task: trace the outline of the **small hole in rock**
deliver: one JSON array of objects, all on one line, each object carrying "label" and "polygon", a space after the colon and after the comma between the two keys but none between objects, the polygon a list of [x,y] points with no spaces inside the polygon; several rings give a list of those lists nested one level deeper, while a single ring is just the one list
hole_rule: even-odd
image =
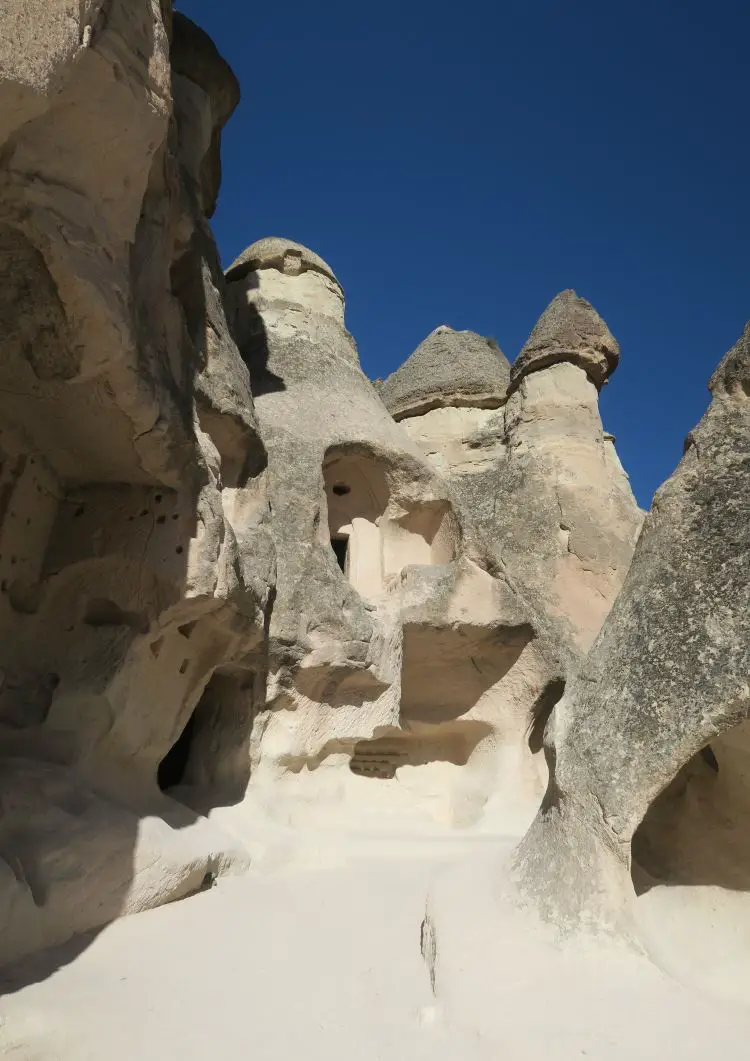
[{"label": "small hole in rock", "polygon": [[180,666],[179,671],[180,674],[183,675],[185,674],[189,666],[189,659],[185,659]]},{"label": "small hole in rock", "polygon": [[337,496],[344,496],[350,493],[351,489],[348,485],[341,483],[335,483],[332,488],[332,492]]},{"label": "small hole in rock", "polygon": [[164,515],[160,515],[156,520],[157,524],[163,525],[165,522],[166,518]]},{"label": "small hole in rock", "polygon": [[182,554],[184,550],[182,546],[178,546],[175,551],[178,555]]}]

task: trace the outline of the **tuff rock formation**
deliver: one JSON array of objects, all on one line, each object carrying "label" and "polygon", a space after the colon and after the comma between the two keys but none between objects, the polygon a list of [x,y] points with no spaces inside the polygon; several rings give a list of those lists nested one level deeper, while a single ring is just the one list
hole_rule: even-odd
[{"label": "tuff rock formation", "polygon": [[481,817],[491,796],[497,812],[526,818],[539,799],[545,772],[538,745],[530,748],[528,737],[561,677],[559,663],[521,589],[502,576],[494,579],[463,547],[463,523],[449,496],[447,485],[406,431],[390,416],[360,368],[355,343],[345,328],[343,291],[329,266],[312,252],[291,241],[265,238],[247,249],[228,270],[228,300],[239,347],[249,368],[260,428],[268,449],[268,482],[278,566],[275,599],[269,628],[266,706],[258,715],[249,797],[286,820],[355,821],[397,806],[401,820],[470,825]]},{"label": "tuff rock formation", "polygon": [[247,371],[227,326],[218,256],[204,215],[216,196],[219,130],[239,97],[235,78],[202,32],[163,5],[83,4],[76,22],[66,4],[42,5],[34,18],[27,4],[12,6],[0,69],[3,168],[0,177],[0,310],[3,338],[0,397],[0,558],[2,814],[0,821],[0,917],[4,960],[129,912],[184,895],[220,866],[245,859],[240,844],[159,791],[170,782],[167,754],[197,705],[206,724],[190,765],[190,781],[217,800],[234,798],[246,782],[244,719],[227,707],[236,688],[246,703],[263,687],[266,618],[274,576],[274,547],[267,531],[266,454],[257,427]]},{"label": "tuff rock formation", "polygon": [[[632,925],[633,883],[642,893],[661,881],[692,881],[710,862],[726,887],[750,887],[750,871],[730,853],[747,808],[748,630],[750,331],[726,357],[711,381],[712,404],[644,523],[599,412],[598,392],[618,364],[618,344],[589,302],[566,290],[550,303],[512,367],[494,341],[442,325],[380,386],[366,379],[346,325],[343,287],[325,260],[296,242],[276,237],[255,241],[223,275],[209,223],[219,193],[221,131],[239,101],[238,81],[206,35],[164,0],[90,0],[81,4],[13,0],[3,9],[0,39],[0,375],[0,962],[7,962],[109,922],[190,894],[223,875],[291,863],[333,830],[351,837],[523,837],[514,862],[521,895],[558,924]],[[427,910],[419,933],[433,993],[441,944]]]},{"label": "tuff rock formation", "polygon": [[496,569],[505,571],[525,586],[555,627],[559,651],[577,657],[590,646],[622,584],[643,519],[614,448],[612,436],[604,432],[599,414],[597,386],[616,365],[620,350],[603,321],[587,302],[568,290],[555,298],[540,319],[511,369],[500,351],[474,333],[437,329],[379,389],[387,407],[447,478],[474,548]]},{"label": "tuff rock formation", "polygon": [[661,880],[674,883],[697,881],[747,889],[747,857],[737,839],[746,817],[749,769],[747,728],[750,694],[750,324],[711,377],[712,405],[686,440],[685,455],[672,477],[657,492],[621,593],[589,655],[557,707],[546,737],[553,772],[542,808],[516,856],[522,885],[551,917],[570,925],[584,920],[617,924],[629,915],[632,840],[634,878],[640,889]]}]

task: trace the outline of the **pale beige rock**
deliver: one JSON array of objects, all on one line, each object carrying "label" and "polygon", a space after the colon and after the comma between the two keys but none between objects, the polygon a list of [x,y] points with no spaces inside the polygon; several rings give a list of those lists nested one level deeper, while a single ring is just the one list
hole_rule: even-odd
[{"label": "pale beige rock", "polygon": [[[609,436],[604,434],[598,408],[598,393],[585,368],[594,349],[614,350],[616,343],[592,307],[566,291],[548,308],[524,350],[535,352],[532,361],[523,353],[512,369],[509,395],[495,401],[495,408],[477,408],[471,395],[460,400],[444,380],[445,403],[432,393],[431,402],[399,413],[400,423],[447,480],[464,520],[473,556],[508,573],[551,621],[561,650],[575,658],[588,649],[612,605],[627,570],[643,518]],[[412,368],[406,379],[411,392],[420,392],[413,375],[413,358],[400,371]],[[536,357],[543,345],[550,357]]]},{"label": "pale beige rock", "polygon": [[[402,426],[394,423],[359,368],[356,347],[344,327],[343,293],[330,268],[313,251],[276,238],[255,243],[228,271],[239,344],[249,365],[261,430],[268,445],[273,529],[279,561],[276,598],[270,628],[270,680],[267,710],[260,719],[249,798],[295,823],[400,814],[404,823],[477,826],[491,810],[523,830],[538,803],[545,779],[539,741],[530,749],[529,734],[546,710],[545,691],[560,671],[526,608],[506,580],[497,580],[463,557],[462,526],[448,496],[446,484]],[[502,767],[506,790],[498,796],[496,776]]]},{"label": "pale beige rock", "polygon": [[543,599],[549,612],[568,627],[574,645],[585,651],[591,645],[614,601],[628,569],[643,518],[610,441],[605,441],[595,386],[579,366],[562,361],[524,377],[505,406],[505,437],[507,456],[498,493],[498,530],[502,537],[502,556],[508,567]]}]

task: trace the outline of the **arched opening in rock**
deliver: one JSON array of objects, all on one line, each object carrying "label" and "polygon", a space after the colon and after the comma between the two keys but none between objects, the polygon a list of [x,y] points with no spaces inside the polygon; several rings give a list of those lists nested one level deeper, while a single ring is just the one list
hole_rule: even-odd
[{"label": "arched opening in rock", "polygon": [[746,829],[750,814],[750,722],[745,722],[714,738],[682,767],[669,785],[654,799],[633,837],[631,875],[637,897],[636,916],[642,942],[656,962],[679,980],[746,1005],[750,997],[750,846]]},{"label": "arched opening in rock", "polygon": [[390,496],[385,469],[382,462],[362,448],[353,447],[335,447],[326,454],[323,466],[323,474],[327,503],[329,540],[336,562],[357,591],[365,595],[378,594],[383,586],[383,566],[380,521],[387,508]]},{"label": "arched opening in rock", "polygon": [[453,721],[475,708],[509,671],[533,636],[533,629],[527,625],[491,629],[470,624],[439,626],[413,623],[404,625],[401,704],[401,720],[409,722],[418,722],[434,725]]},{"label": "arched opening in rock", "polygon": [[391,498],[385,462],[361,446],[335,446],[327,452],[322,466],[327,505],[329,541],[338,565],[358,592],[364,596],[380,594],[389,576],[395,576],[408,565],[433,565],[449,563],[454,559],[460,531],[449,501],[441,500],[400,502],[389,511]]},{"label": "arched opening in rock", "polygon": [[160,788],[202,813],[215,806],[237,803],[243,796],[250,778],[250,742],[257,704],[262,701],[262,678],[254,671],[231,667],[227,667],[214,672],[178,738],[161,761],[157,771],[157,780]]},{"label": "arched opening in rock", "polygon": [[660,884],[712,886],[739,891],[750,891],[750,846],[747,842],[747,823],[750,818],[750,722],[746,721],[715,738],[684,765],[672,781],[653,801],[632,839],[632,875],[636,892],[641,895]]},{"label": "arched opening in rock", "polygon": [[180,735],[159,764],[157,772],[157,782],[161,790],[166,792],[180,785],[184,780],[195,730],[195,723],[196,715],[194,710],[190,716]]},{"label": "arched opening in rock", "polygon": [[396,574],[409,564],[432,565],[444,565],[455,559],[459,534],[458,525],[449,502],[445,500],[412,503],[407,512],[389,522],[384,533],[384,566],[386,575]]}]

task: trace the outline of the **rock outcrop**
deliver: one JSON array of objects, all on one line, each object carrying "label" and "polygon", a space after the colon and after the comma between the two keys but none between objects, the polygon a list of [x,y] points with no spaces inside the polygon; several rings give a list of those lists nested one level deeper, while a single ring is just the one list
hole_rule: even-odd
[{"label": "rock outcrop", "polygon": [[[492,527],[504,564],[545,602],[548,613],[566,628],[568,644],[579,653],[588,649],[617,596],[631,560],[643,517],[614,450],[613,439],[604,433],[599,412],[597,388],[616,364],[618,349],[607,327],[589,303],[568,291],[554,299],[538,322],[511,370],[511,392],[504,410],[505,459],[497,486],[492,492]],[[484,494],[482,481],[463,480],[464,493],[483,513],[482,523],[487,527],[489,500]]]},{"label": "rock outcrop", "polygon": [[[265,617],[273,581],[273,547],[266,531],[265,452],[253,410],[248,373],[229,332],[223,307],[223,279],[204,213],[215,199],[219,132],[238,96],[234,77],[198,28],[149,2],[81,5],[79,22],[59,3],[31,18],[26,3],[11,12],[10,46],[2,61],[3,168],[0,177],[0,246],[2,331],[0,560],[2,820],[0,824],[0,912],[3,960],[130,912],[179,896],[199,886],[205,874],[244,857],[239,844],[159,791],[187,779],[210,801],[227,799],[247,780],[238,764],[245,725],[214,702],[215,682],[236,682],[250,701],[264,667]],[[170,750],[199,702],[204,726],[190,763],[177,763]],[[173,31],[177,72],[171,84],[169,37]]]},{"label": "rock outcrop", "polygon": [[[750,578],[750,325],[711,377],[711,407],[688,437],[684,457],[672,477],[657,491],[623,589],[580,673],[568,687],[547,732],[548,758],[554,767],[545,801],[516,858],[523,887],[554,918],[573,925],[593,918],[614,924],[626,917],[632,895],[629,872],[631,841],[645,815],[644,832],[633,850],[653,876],[680,868],[680,843],[691,813],[700,819],[708,813],[687,796],[704,788],[700,802],[715,800],[733,789],[728,775],[747,772],[745,721],[750,710]],[[719,807],[723,839],[737,840],[725,823],[737,810],[729,804]],[[709,859],[702,864],[703,879],[711,880],[714,869]],[[701,778],[704,771],[714,781],[706,788]],[[682,769],[682,779],[666,790]]]},{"label": "rock outcrop", "polygon": [[538,603],[557,630],[559,649],[575,659],[590,646],[609,610],[626,573],[643,519],[614,449],[612,436],[604,433],[599,413],[597,387],[616,366],[619,350],[606,325],[587,302],[568,290],[554,298],[511,368],[489,341],[470,333],[435,331],[380,388],[387,407],[448,480],[454,500],[464,517],[471,550],[489,569],[507,572]]},{"label": "rock outcrop", "polygon": [[[524,776],[529,806],[535,805],[543,779],[541,758],[529,748],[528,733],[544,704],[544,691],[559,675],[559,667],[531,617],[529,608],[505,580],[496,580],[463,555],[463,525],[450,500],[445,482],[400,424],[395,423],[360,369],[356,347],[344,324],[343,292],[332,271],[320,257],[298,244],[276,238],[260,240],[241,255],[227,272],[236,335],[250,371],[258,418],[269,456],[268,478],[279,572],[269,632],[269,678],[266,707],[259,717],[250,796],[260,798],[271,814],[331,816],[370,813],[385,801],[401,800],[407,817],[417,808],[444,822],[475,821],[495,790],[496,748],[499,742],[514,777]],[[279,803],[279,791],[297,794],[297,807]],[[485,344],[488,361],[499,355]]]}]

